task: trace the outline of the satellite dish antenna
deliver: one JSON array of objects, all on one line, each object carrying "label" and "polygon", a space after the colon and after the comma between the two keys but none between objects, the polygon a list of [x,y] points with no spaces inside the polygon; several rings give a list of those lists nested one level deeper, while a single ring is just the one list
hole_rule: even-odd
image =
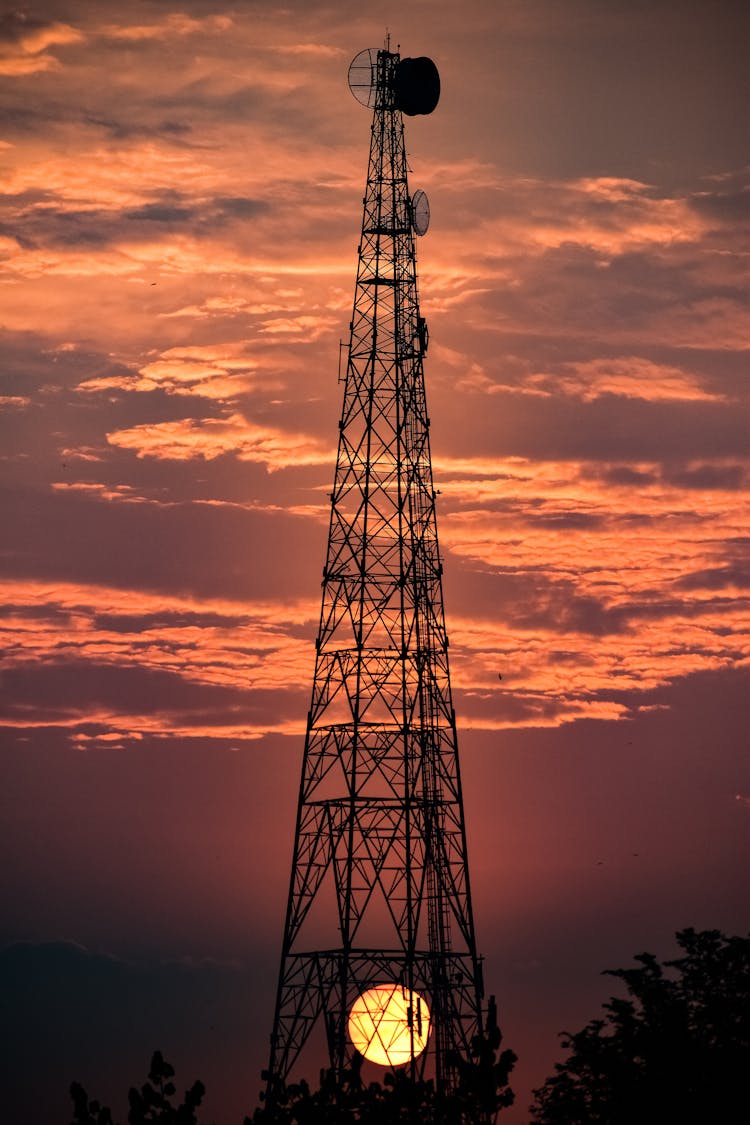
[{"label": "satellite dish antenna", "polygon": [[421,236],[425,234],[429,228],[430,216],[430,209],[428,197],[423,190],[419,189],[414,194],[410,203],[412,225],[417,235]]},{"label": "satellite dish antenna", "polygon": [[359,52],[351,62],[348,73],[348,82],[350,90],[358,102],[369,109],[374,106],[376,98],[378,53],[378,48],[368,48]]}]

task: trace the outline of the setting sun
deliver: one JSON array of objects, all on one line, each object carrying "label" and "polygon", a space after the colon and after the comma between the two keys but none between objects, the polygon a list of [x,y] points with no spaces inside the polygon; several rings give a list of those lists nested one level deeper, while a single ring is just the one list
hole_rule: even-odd
[{"label": "setting sun", "polygon": [[369,1061],[385,1066],[402,1065],[421,1054],[427,1043],[429,1032],[429,1009],[424,999],[416,993],[397,985],[384,984],[373,988],[360,995],[352,1006],[349,1017],[349,1034],[354,1047]]}]

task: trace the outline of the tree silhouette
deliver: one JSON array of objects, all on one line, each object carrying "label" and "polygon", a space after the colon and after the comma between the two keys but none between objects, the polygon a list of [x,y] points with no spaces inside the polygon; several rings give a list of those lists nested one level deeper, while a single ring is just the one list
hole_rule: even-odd
[{"label": "tree silhouette", "polygon": [[[513,1103],[513,1093],[507,1084],[517,1056],[510,1050],[500,1051],[502,1040],[493,996],[490,1001],[486,1025],[472,1041],[470,1059],[453,1058],[457,1078],[455,1086],[448,1094],[438,1094],[432,1080],[412,1079],[404,1069],[385,1074],[383,1083],[364,1084],[361,1075],[362,1057],[358,1056],[340,1083],[331,1071],[321,1071],[319,1087],[313,1091],[306,1081],[277,1087],[272,1104],[258,1107],[251,1118],[245,1117],[246,1125],[429,1125],[492,1125],[501,1109]],[[206,1090],[199,1080],[185,1092],[182,1103],[175,1105],[174,1069],[158,1051],[153,1054],[147,1082],[139,1089],[130,1088],[128,1125],[198,1125],[196,1113]],[[93,1100],[79,1083],[74,1082],[70,1089],[74,1111],[72,1125],[114,1125],[110,1109]]]},{"label": "tree silhouette", "polygon": [[497,1009],[495,997],[490,996],[485,1030],[473,1039],[469,1059],[457,1058],[453,1060],[459,1076],[454,1096],[454,1120],[472,1122],[487,1121],[494,1122],[501,1110],[514,1104],[514,1093],[508,1085],[510,1074],[518,1057],[509,1048],[501,1052],[502,1036],[497,1020]]},{"label": "tree silhouette", "polygon": [[362,1057],[358,1055],[341,1082],[337,1082],[331,1071],[321,1071],[319,1088],[313,1091],[305,1081],[287,1085],[281,1082],[275,1091],[272,1104],[257,1108],[252,1118],[245,1118],[245,1125],[407,1125],[492,1125],[501,1109],[512,1104],[515,1096],[507,1084],[517,1056],[510,1050],[500,1051],[502,1036],[498,1025],[495,999],[491,996],[485,1028],[473,1038],[469,1060],[456,1056],[451,1060],[457,1077],[454,1088],[446,1093],[438,1093],[431,1079],[412,1079],[404,1069],[386,1073],[382,1084],[373,1082],[365,1086],[361,1078]]},{"label": "tree silhouette", "polygon": [[728,937],[716,930],[698,931],[691,928],[677,932],[676,939],[684,955],[661,965],[650,952],[634,957],[639,967],[607,971],[624,983],[630,998],[611,998],[604,1006],[606,1017],[593,1020],[577,1034],[562,1032],[563,1047],[571,1053],[535,1094],[531,1118],[538,1125],[665,1125],[670,1122],[733,1125],[744,1125],[748,1121],[747,1078],[750,1073],[750,937]]},{"label": "tree silhouette", "polygon": [[[205,1086],[198,1080],[185,1092],[183,1102],[175,1106],[171,1100],[177,1091],[173,1081],[174,1069],[157,1050],[153,1055],[147,1081],[140,1089],[131,1088],[128,1097],[130,1107],[128,1117],[128,1125],[198,1125],[195,1111],[200,1105],[205,1093]],[[110,1109],[94,1100],[90,1101],[84,1088],[79,1083],[73,1082],[70,1088],[74,1109],[73,1125],[113,1125]]]},{"label": "tree silhouette", "polygon": [[166,1125],[197,1125],[196,1110],[200,1105],[205,1093],[203,1082],[197,1081],[185,1092],[183,1103],[174,1107],[170,1099],[176,1094],[175,1084],[171,1081],[175,1073],[173,1067],[163,1059],[162,1053],[158,1051],[153,1054],[147,1083],[138,1090],[132,1087],[129,1092],[129,1102],[130,1108],[128,1119],[130,1125],[149,1125],[156,1122]]},{"label": "tree silhouette", "polygon": [[111,1110],[107,1107],[102,1105],[96,1100],[89,1101],[87,1093],[79,1083],[73,1082],[70,1088],[70,1093],[73,1103],[73,1118],[72,1125],[112,1125]]}]

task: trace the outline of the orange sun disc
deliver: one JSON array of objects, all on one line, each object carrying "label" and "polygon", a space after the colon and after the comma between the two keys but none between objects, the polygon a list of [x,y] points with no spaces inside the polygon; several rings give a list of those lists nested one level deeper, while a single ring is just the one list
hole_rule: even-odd
[{"label": "orange sun disc", "polygon": [[365,991],[355,1001],[350,1010],[348,1025],[350,1039],[357,1051],[370,1061],[385,1066],[401,1066],[421,1054],[427,1043],[429,1032],[429,1009],[424,999],[418,994],[399,985],[382,984]]}]

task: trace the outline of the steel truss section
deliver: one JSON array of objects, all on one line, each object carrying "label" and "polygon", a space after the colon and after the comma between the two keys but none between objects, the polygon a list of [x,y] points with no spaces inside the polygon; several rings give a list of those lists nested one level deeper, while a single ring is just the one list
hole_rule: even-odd
[{"label": "steel truss section", "polygon": [[[454,1052],[465,1056],[481,1022],[482,981],[474,934],[454,709],[452,702],[423,370],[428,335],[418,302],[416,261],[402,117],[394,102],[392,79],[400,56],[384,49],[377,55],[377,81],[353,313],[351,323],[312,694],[304,751],[290,886],[269,1067],[269,1092],[295,1068],[316,1025],[323,1027],[329,1065],[339,1074],[351,1061],[353,1049],[347,1038],[347,1015],[355,997],[371,986],[392,981],[424,995],[432,1013],[428,1049],[410,1064],[414,1073],[431,1073],[441,1090],[450,1089],[455,1077]],[[335,940],[322,944],[320,915],[327,913]]]}]

